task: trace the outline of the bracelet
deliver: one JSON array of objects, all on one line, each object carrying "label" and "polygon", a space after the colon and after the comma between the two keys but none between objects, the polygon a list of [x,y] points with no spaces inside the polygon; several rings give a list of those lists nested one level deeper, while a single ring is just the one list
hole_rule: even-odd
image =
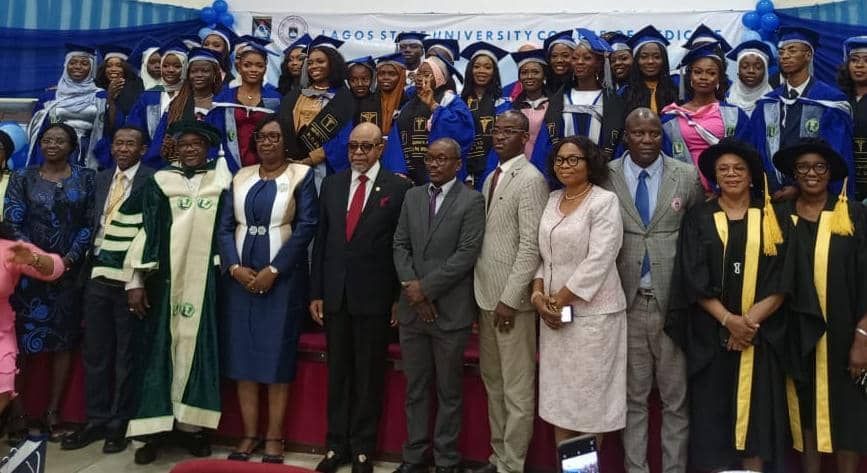
[{"label": "bracelet", "polygon": [[39,256],[37,253],[33,252],[31,252],[33,259],[30,265],[35,267],[39,265]]},{"label": "bracelet", "polygon": [[856,327],[855,330],[857,334],[867,337],[867,330],[865,330],[859,327]]},{"label": "bracelet", "polygon": [[731,315],[731,313],[726,313],[721,322],[722,327],[726,327],[727,321],[727,320]]}]

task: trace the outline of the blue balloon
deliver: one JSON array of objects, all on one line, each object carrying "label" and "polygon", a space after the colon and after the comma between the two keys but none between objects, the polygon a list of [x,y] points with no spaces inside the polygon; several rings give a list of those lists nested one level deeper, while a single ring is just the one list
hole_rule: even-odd
[{"label": "blue balloon", "polygon": [[231,28],[234,23],[234,18],[232,14],[227,12],[224,12],[219,15],[219,23],[225,26],[226,27]]},{"label": "blue balloon", "polygon": [[761,28],[763,31],[772,32],[776,31],[780,25],[780,21],[778,16],[774,13],[767,13],[761,16]]},{"label": "blue balloon", "polygon": [[774,5],[771,0],[760,0],[756,6],[756,11],[759,15],[763,15],[774,12]]},{"label": "blue balloon", "polygon": [[775,35],[775,31],[769,31],[762,29],[760,31],[761,40],[765,41],[769,41],[773,40]]},{"label": "blue balloon", "polygon": [[200,17],[201,21],[207,24],[213,24],[217,19],[217,14],[213,7],[203,7],[200,13]]},{"label": "blue balloon", "polygon": [[8,169],[16,169],[24,167],[29,150],[28,137],[23,128],[18,123],[11,121],[0,122],[0,130],[9,135],[13,143],[15,150],[7,160]]},{"label": "blue balloon", "polygon": [[212,5],[214,10],[219,14],[220,14],[224,13],[228,11],[228,5],[226,1],[224,0],[215,0]]},{"label": "blue balloon", "polygon": [[753,30],[757,30],[760,26],[760,16],[756,11],[751,11],[744,14],[742,18],[742,22],[744,26],[748,28]]},{"label": "blue balloon", "polygon": [[740,38],[741,43],[752,40],[760,40],[762,39],[760,34],[757,30],[745,29],[742,34]]}]

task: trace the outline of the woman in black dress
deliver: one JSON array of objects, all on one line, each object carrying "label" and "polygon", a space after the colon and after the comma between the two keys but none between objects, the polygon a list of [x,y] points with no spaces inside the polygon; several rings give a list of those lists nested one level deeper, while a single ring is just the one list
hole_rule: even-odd
[{"label": "woman in black dress", "polygon": [[753,200],[750,188],[761,189],[763,179],[762,164],[757,151],[740,142],[726,138],[702,153],[698,167],[707,179],[719,185],[719,196],[692,208],[684,217],[679,238],[679,248],[671,286],[673,294],[665,330],[687,354],[690,398],[690,436],[689,457],[693,468],[714,471],[738,469],[766,471],[764,463],[771,463],[774,471],[785,471],[784,459],[788,450],[784,382],[780,358],[784,350],[785,318],[776,312],[785,297],[780,278],[785,250],[776,217],[762,215],[769,210],[769,201]]},{"label": "woman in black dress", "polygon": [[861,36],[848,39],[844,43],[844,52],[847,60],[838,69],[837,82],[840,88],[847,96],[853,111],[853,120],[854,124],[853,135],[854,143],[853,150],[856,172],[855,179],[857,200],[862,201],[867,197],[867,100],[862,99],[867,93],[867,38]]},{"label": "woman in black dress", "polygon": [[826,143],[815,139],[805,139],[799,145],[780,150],[774,157],[774,165],[783,173],[798,182],[800,192],[797,199],[781,203],[777,211],[788,245],[785,276],[793,289],[787,305],[791,323],[790,336],[794,381],[787,385],[794,448],[803,452],[803,465],[805,473],[819,473],[821,464],[819,453],[835,453],[838,473],[855,473],[862,455],[867,454],[867,399],[853,381],[867,372],[867,231],[867,214],[861,204],[848,201],[845,192],[838,197],[828,193],[828,183],[847,177],[847,167],[841,156]]},{"label": "woman in black dress", "polygon": [[657,113],[661,112],[663,107],[676,101],[678,97],[678,89],[670,75],[670,65],[667,51],[668,41],[653,25],[649,25],[630,37],[628,44],[632,49],[634,61],[627,83],[622,91],[626,104],[626,114],[639,107],[646,107]]}]

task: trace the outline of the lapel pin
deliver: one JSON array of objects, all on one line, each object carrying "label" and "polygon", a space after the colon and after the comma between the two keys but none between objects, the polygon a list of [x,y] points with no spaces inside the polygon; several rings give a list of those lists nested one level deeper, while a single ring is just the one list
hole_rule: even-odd
[{"label": "lapel pin", "polygon": [[380,190],[380,187],[376,186],[374,190],[377,192],[381,191]]}]

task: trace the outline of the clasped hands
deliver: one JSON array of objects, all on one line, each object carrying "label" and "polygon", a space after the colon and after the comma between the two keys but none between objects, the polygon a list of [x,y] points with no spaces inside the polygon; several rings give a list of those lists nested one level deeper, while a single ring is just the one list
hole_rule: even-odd
[{"label": "clasped hands", "polygon": [[238,265],[230,268],[230,274],[233,279],[250,292],[261,295],[267,293],[272,287],[277,278],[278,274],[271,271],[269,267],[267,266],[257,271],[249,267]]},{"label": "clasped hands", "polygon": [[419,280],[410,280],[402,283],[403,288],[402,290],[409,303],[416,311],[421,319],[427,323],[432,323],[438,316],[435,305],[427,297],[423,291]]},{"label": "clasped hands", "polygon": [[547,295],[539,291],[535,291],[531,297],[531,302],[542,320],[548,327],[554,330],[559,329],[563,324],[561,320],[561,309],[569,303],[559,294],[551,295]]},{"label": "clasped hands", "polygon": [[724,327],[728,329],[730,335],[726,343],[726,348],[730,351],[743,351],[752,345],[752,341],[761,325],[752,320],[747,313],[741,316],[729,314],[724,319]]}]

